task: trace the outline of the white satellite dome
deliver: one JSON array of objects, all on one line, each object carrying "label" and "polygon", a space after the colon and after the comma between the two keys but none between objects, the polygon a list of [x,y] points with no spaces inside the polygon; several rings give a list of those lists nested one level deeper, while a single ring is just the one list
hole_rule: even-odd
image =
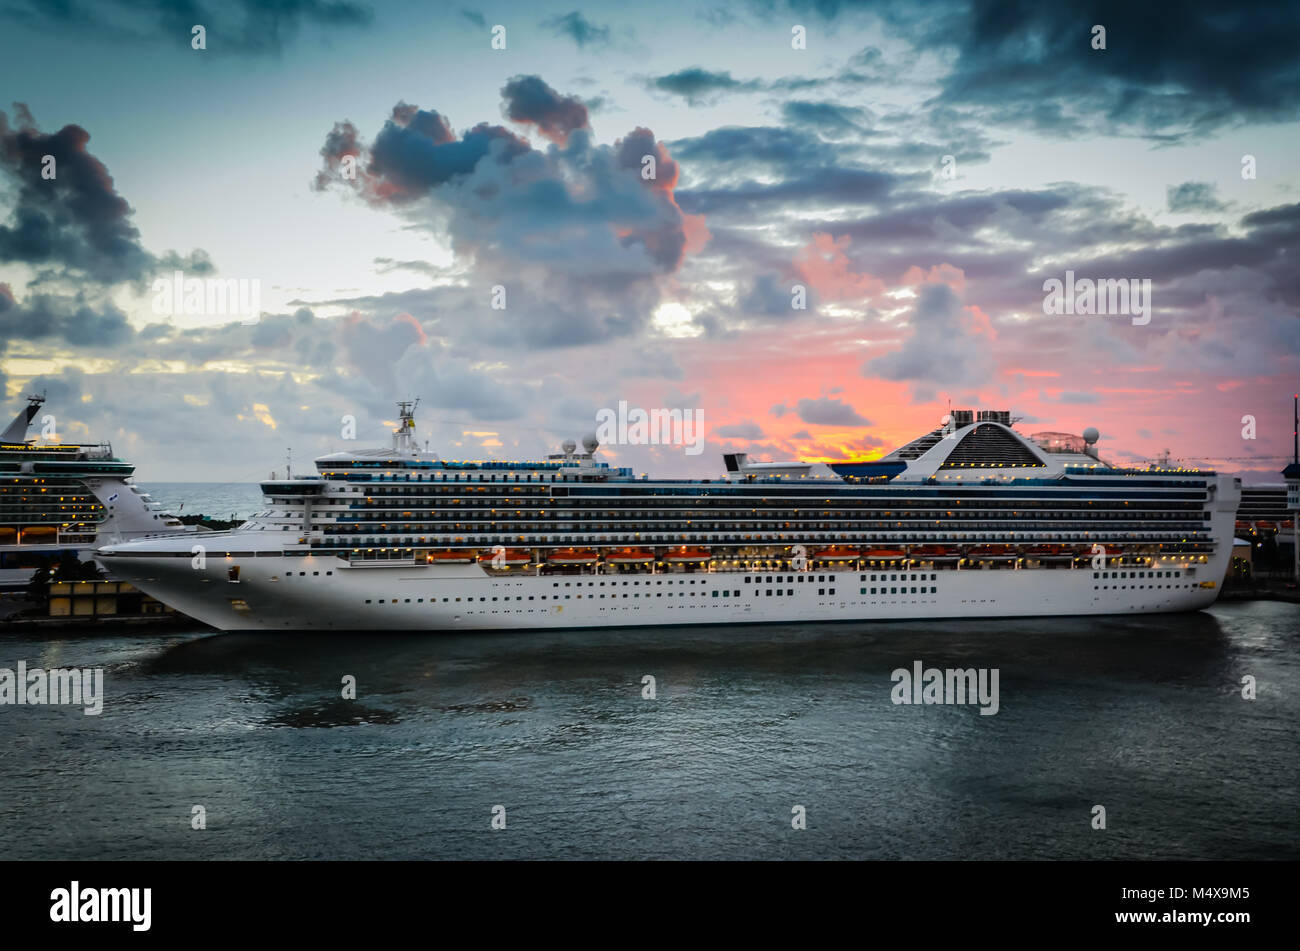
[{"label": "white satellite dome", "polygon": [[1099,438],[1099,431],[1094,427],[1088,427],[1082,432],[1082,437],[1087,444],[1090,445],[1095,444]]},{"label": "white satellite dome", "polygon": [[587,453],[594,453],[600,444],[597,436],[593,433],[588,433],[583,439],[582,443],[584,448]]},{"label": "white satellite dome", "polygon": [[565,440],[562,444],[562,449],[565,454],[572,454],[576,449],[576,441],[570,438]]}]

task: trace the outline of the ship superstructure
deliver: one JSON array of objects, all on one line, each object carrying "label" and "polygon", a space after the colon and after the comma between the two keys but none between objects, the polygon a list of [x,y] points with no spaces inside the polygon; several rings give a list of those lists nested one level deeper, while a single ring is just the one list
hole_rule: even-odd
[{"label": "ship superstructure", "polygon": [[154,534],[183,531],[185,527],[133,483],[134,466],[114,456],[111,444],[73,444],[27,438],[28,429],[45,399],[34,395],[0,435],[0,587],[25,584],[38,565],[70,552],[84,559],[99,546]]},{"label": "ship superstructure", "polygon": [[1214,601],[1228,565],[1240,486],[1234,478],[1195,468],[1116,468],[1097,457],[1097,433],[1019,435],[1007,411],[953,411],[943,425],[876,461],[843,463],[751,462],[745,454],[728,454],[719,479],[655,479],[600,461],[594,436],[539,461],[448,461],[417,446],[412,404],[404,403],[391,448],[333,453],[316,459],[317,474],[262,482],[267,509],[232,532],[204,534],[201,547],[160,538],[107,546],[96,555],[112,572],[183,612],[223,630],[463,630],[784,621],[1090,614],[1192,610]]}]

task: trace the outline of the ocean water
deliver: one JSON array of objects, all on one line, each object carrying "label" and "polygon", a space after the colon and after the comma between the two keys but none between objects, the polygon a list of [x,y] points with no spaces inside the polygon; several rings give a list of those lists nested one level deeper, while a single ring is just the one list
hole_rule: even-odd
[{"label": "ocean water", "polygon": [[[103,667],[106,701],[99,717],[69,707],[0,706],[0,838],[8,858],[471,858],[1300,859],[1300,605],[1254,601],[1165,616],[591,630],[473,635],[304,635],[126,634],[0,635],[0,665]],[[925,666],[997,668],[1000,711],[983,717],[974,706],[893,704],[891,670]],[[1106,807],[1106,829],[1091,828],[1094,805]],[[1255,677],[1257,699],[1243,700],[1241,680]],[[206,830],[190,828],[194,806],[205,809]],[[356,680],[357,700],[339,696],[346,676]],[[504,807],[505,829],[492,830],[493,807]],[[656,698],[643,697],[645,676],[655,677]],[[805,808],[806,829],[791,828],[798,806]]]},{"label": "ocean water", "polygon": [[141,487],[173,514],[183,515],[201,514],[218,519],[246,519],[264,508],[259,483],[153,483],[141,481]]}]

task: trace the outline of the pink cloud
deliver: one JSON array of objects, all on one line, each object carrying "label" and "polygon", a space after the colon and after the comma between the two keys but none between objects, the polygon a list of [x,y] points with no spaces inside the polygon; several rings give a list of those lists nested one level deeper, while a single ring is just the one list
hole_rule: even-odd
[{"label": "pink cloud", "polygon": [[841,301],[867,299],[884,293],[885,285],[880,279],[869,274],[853,272],[845,250],[852,240],[847,234],[837,239],[827,233],[814,233],[810,243],[798,251],[794,261],[795,271],[814,291],[820,299]]}]

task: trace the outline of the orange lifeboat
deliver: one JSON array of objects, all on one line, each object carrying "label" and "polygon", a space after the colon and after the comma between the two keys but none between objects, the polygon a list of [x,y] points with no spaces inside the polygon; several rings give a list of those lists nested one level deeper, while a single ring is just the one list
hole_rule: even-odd
[{"label": "orange lifeboat", "polygon": [[874,548],[864,552],[864,557],[868,559],[899,559],[905,557],[905,552],[898,549]]},{"label": "orange lifeboat", "polygon": [[959,552],[955,549],[939,545],[928,545],[926,546],[920,546],[912,549],[911,553],[913,557],[929,558],[959,557]]},{"label": "orange lifeboat", "polygon": [[600,558],[594,550],[573,548],[560,548],[550,553],[547,557],[549,563],[559,565],[587,565],[596,563]]},{"label": "orange lifeboat", "polygon": [[1272,531],[1276,531],[1278,527],[1277,522],[1270,520],[1257,521],[1256,526],[1261,530]]},{"label": "orange lifeboat", "polygon": [[711,557],[710,550],[705,548],[682,546],[683,547],[670,549],[663,559],[669,563],[696,563],[708,561]]},{"label": "orange lifeboat", "polygon": [[969,551],[969,557],[976,558],[994,558],[1013,557],[1015,553],[1011,547],[1003,545],[980,545],[972,547]]},{"label": "orange lifeboat", "polygon": [[466,551],[441,550],[439,551],[431,551],[426,554],[426,562],[434,564],[468,564],[474,561],[472,552]]},{"label": "orange lifeboat", "polygon": [[812,556],[813,560],[828,561],[855,561],[861,559],[861,553],[859,549],[840,546],[832,546],[815,552]]},{"label": "orange lifeboat", "polygon": [[[512,566],[526,565],[532,561],[532,555],[528,550],[507,549],[504,554],[505,565]],[[478,557],[478,562],[489,565],[495,560],[496,555],[490,551],[481,553]]]},{"label": "orange lifeboat", "polygon": [[652,552],[640,549],[628,548],[610,550],[605,559],[608,564],[647,564],[654,562],[654,556]]}]

